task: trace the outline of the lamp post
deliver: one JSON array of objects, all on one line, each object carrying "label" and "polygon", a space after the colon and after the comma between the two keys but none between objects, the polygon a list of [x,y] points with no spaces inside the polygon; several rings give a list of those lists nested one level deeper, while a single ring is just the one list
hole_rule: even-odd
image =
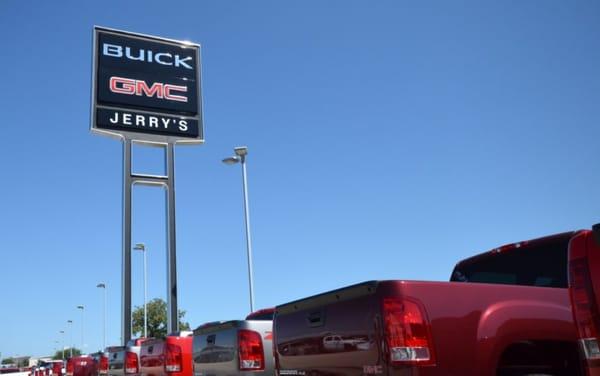
[{"label": "lamp post", "polygon": [[67,320],[67,323],[70,324],[70,357],[73,357],[73,326],[72,328],[73,321],[71,320]]},{"label": "lamp post", "polygon": [[250,305],[251,312],[254,312],[254,299],[253,278],[252,255],[249,212],[246,165],[246,157],[248,153],[248,149],[245,145],[241,147],[235,147],[234,151],[236,155],[223,159],[223,163],[230,165],[240,163],[242,167],[242,178],[243,186],[244,208],[245,222],[246,244],[247,252],[248,274],[249,283]]},{"label": "lamp post", "polygon": [[65,357],[64,352],[65,347],[64,346],[64,336],[65,332],[64,330],[60,330],[59,332],[62,336],[61,335],[62,339],[62,359],[63,361]]},{"label": "lamp post", "polygon": [[78,305],[76,308],[81,310],[81,350],[83,354],[84,344],[84,306],[82,305]]},{"label": "lamp post", "polygon": [[103,313],[103,352],[106,348],[106,325],[107,305],[107,290],[106,283],[99,283],[98,285],[97,283],[97,288],[101,288],[104,290]]},{"label": "lamp post", "polygon": [[147,265],[146,252],[146,248],[144,243],[138,243],[134,246],[134,250],[140,250],[143,254],[143,259],[144,279],[144,337],[147,338]]}]

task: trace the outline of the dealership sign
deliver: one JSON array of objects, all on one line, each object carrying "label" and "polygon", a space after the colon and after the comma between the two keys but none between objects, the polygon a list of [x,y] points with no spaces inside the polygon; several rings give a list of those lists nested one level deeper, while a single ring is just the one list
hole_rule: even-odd
[{"label": "dealership sign", "polygon": [[92,89],[92,113],[91,126],[93,132],[124,137],[136,140],[163,142],[181,142],[196,143],[203,142],[203,132],[200,84],[200,47],[196,44],[153,37],[98,27],[94,27],[94,51]]}]

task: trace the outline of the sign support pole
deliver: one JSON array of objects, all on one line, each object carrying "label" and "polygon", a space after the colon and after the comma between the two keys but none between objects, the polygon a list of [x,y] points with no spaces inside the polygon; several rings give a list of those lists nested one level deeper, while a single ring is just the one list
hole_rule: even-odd
[{"label": "sign support pole", "polygon": [[130,138],[124,138],[123,143],[123,217],[122,221],[123,225],[122,244],[122,323],[121,327],[122,331],[121,336],[124,346],[131,338],[131,318],[132,314],[131,283],[131,227],[132,212],[131,208],[132,194],[132,186],[131,155],[132,143]]},{"label": "sign support pole", "polygon": [[165,150],[165,165],[166,175],[133,174],[131,166],[132,139],[126,136],[123,141],[123,241],[122,286],[122,336],[124,345],[132,338],[132,301],[131,288],[132,284],[131,277],[131,260],[132,204],[132,187],[136,184],[166,188],[166,204],[167,258],[167,325],[168,333],[178,332],[177,274],[176,261],[176,240],[174,172],[175,168],[174,153],[174,143],[169,142],[160,146]]},{"label": "sign support pole", "polygon": [[174,171],[175,166],[174,157],[174,144],[169,142],[166,146],[166,163],[167,185],[166,189],[167,213],[167,230],[168,234],[167,241],[167,327],[170,333],[178,332],[178,315],[177,292],[176,248],[175,202]]}]

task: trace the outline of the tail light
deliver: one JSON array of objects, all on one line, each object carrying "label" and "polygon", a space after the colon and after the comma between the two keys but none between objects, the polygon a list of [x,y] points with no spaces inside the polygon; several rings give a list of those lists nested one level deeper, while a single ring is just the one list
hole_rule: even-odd
[{"label": "tail light", "polygon": [[67,376],[73,376],[74,368],[73,359],[71,358],[67,360],[66,371]]},{"label": "tail light", "polygon": [[127,351],[125,357],[125,373],[128,374],[135,374],[139,372],[139,368],[138,355],[133,352],[131,352]]},{"label": "tail light", "polygon": [[107,374],[108,372],[108,357],[104,355],[101,355],[99,361],[99,373],[102,374]]},{"label": "tail light", "polygon": [[173,344],[166,344],[165,369],[166,372],[182,372],[182,350],[180,346]]},{"label": "tail light", "polygon": [[264,370],[265,366],[264,351],[261,336],[258,332],[247,330],[238,330],[238,337],[239,367],[240,371],[253,371]]},{"label": "tail light", "polygon": [[600,360],[600,350],[598,339],[600,324],[600,317],[596,301],[591,278],[588,261],[588,256],[584,236],[576,236],[571,240],[569,258],[569,288],[574,319],[578,330],[579,338],[584,353],[587,360]]},{"label": "tail light", "polygon": [[405,299],[391,298],[385,298],[383,301],[383,316],[385,335],[389,360],[392,365],[404,365],[409,364],[432,365],[435,363],[432,338],[430,325],[426,317],[425,312],[421,305],[417,301]]}]

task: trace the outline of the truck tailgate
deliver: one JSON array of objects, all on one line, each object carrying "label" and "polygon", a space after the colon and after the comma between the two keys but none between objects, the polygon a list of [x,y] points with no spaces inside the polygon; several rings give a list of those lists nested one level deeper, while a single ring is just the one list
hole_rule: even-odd
[{"label": "truck tailgate", "polygon": [[141,347],[140,354],[140,361],[141,365],[140,370],[141,374],[145,376],[161,376],[165,374],[164,365],[165,340],[159,339],[152,339],[144,342]]},{"label": "truck tailgate", "polygon": [[380,353],[378,350],[380,306],[375,295],[377,282],[367,282],[276,307],[274,326],[279,375],[330,374],[359,375],[380,373],[377,367],[381,365]]},{"label": "truck tailgate", "polygon": [[110,376],[124,376],[124,362],[125,346],[114,346],[116,347],[111,347],[107,348],[109,365],[108,374]]},{"label": "truck tailgate", "polygon": [[[228,321],[201,327],[194,331],[193,346],[193,350],[194,372],[196,376],[217,376],[240,375],[246,374],[259,376],[261,375],[273,375],[273,363],[271,342],[272,328],[272,321]],[[250,371],[244,372],[239,369],[238,331],[242,329],[251,330],[259,333],[261,337],[264,351],[265,364],[264,371]]]},{"label": "truck tailgate", "polygon": [[88,356],[78,356],[73,361],[73,376],[97,376],[97,371],[94,359]]}]

